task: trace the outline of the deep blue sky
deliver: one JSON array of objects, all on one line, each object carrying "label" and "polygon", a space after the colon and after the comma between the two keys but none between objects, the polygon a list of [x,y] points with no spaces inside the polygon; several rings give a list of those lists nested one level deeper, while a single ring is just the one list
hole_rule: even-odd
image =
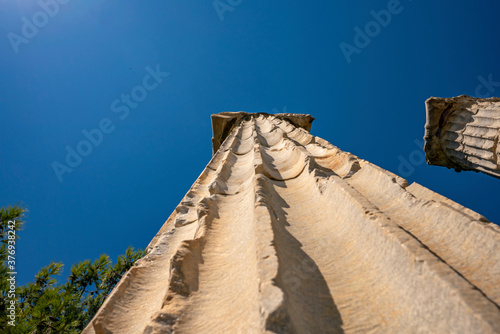
[{"label": "deep blue sky", "polygon": [[[41,12],[41,5],[35,0],[0,0],[0,136],[0,206],[22,201],[29,210],[26,227],[17,246],[19,283],[31,280],[40,267],[54,260],[68,265],[106,253],[116,259],[129,245],[144,248],[169,216],[211,158],[211,133],[210,114],[227,111],[310,113],[316,118],[311,132],[341,148],[442,194],[484,215],[494,222],[500,222],[498,179],[471,172],[460,173],[422,163],[426,99],[431,96],[448,97],[464,94],[475,96],[500,96],[500,84],[478,88],[482,79],[500,82],[499,14],[500,3],[493,1],[422,0],[380,1],[322,1],[318,2],[235,0],[220,0],[219,6],[232,9],[218,14],[212,0],[194,1],[66,0],[51,17]],[[81,131],[96,129],[102,121],[112,132],[103,135],[102,142],[69,173],[63,173],[61,183],[53,169],[54,160],[64,165],[68,146],[73,150],[85,138]],[[371,32],[373,37],[347,59],[339,46],[343,42],[354,46],[355,26],[363,30],[374,18],[370,11],[378,12],[389,7],[393,10],[389,24]],[[120,100],[122,95],[132,93],[141,101],[131,108]],[[157,84],[148,74],[148,68],[170,73]],[[37,32],[29,29],[34,18],[39,27]],[[144,78],[150,90],[142,88]],[[412,166],[402,167],[402,159]]]}]

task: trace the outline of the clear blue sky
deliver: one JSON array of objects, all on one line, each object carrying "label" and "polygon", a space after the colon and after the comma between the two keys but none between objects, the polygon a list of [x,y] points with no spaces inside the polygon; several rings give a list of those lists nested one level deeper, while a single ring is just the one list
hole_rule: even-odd
[{"label": "clear blue sky", "polygon": [[[431,96],[448,97],[464,94],[475,96],[500,96],[499,2],[454,0],[326,1],[315,2],[291,1],[224,0],[214,1],[46,0],[15,0],[0,0],[0,155],[0,206],[22,201],[30,211],[18,245],[19,284],[31,280],[40,267],[54,260],[69,265],[107,252],[114,259],[130,245],[144,249],[212,157],[210,114],[226,111],[311,113],[316,119],[311,132],[349,152],[440,193],[480,213],[496,223],[500,222],[498,207],[500,180],[471,172],[456,173],[443,167],[427,166],[422,159],[426,99]],[[73,156],[66,164],[67,149],[86,153],[80,161]],[[96,144],[85,144],[85,129]],[[356,35],[368,28],[369,40]]]}]

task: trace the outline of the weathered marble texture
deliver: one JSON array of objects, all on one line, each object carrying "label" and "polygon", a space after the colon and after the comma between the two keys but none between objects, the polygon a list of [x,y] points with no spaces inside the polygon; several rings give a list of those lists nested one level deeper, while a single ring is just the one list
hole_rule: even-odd
[{"label": "weathered marble texture", "polygon": [[480,99],[463,95],[458,97],[450,98],[430,98],[426,101],[427,117],[426,130],[424,138],[426,142],[425,147],[426,157],[428,164],[452,168],[457,171],[470,170],[484,173],[500,179],[500,148],[499,144],[500,128],[500,98],[494,98]]},{"label": "weathered marble texture", "polygon": [[377,333],[500,333],[500,228],[482,216],[416,183],[409,185],[406,180],[338,148],[308,132],[312,120],[311,116],[223,113],[212,117],[214,128],[214,145],[220,145],[210,162],[149,245],[148,254],[125,275],[83,333]]}]

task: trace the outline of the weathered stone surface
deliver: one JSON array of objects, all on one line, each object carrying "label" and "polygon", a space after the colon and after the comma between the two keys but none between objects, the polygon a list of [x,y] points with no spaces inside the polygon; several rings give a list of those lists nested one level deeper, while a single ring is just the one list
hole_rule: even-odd
[{"label": "weathered stone surface", "polygon": [[[213,155],[215,153],[234,127],[236,125],[244,118],[250,119],[256,115],[270,115],[266,113],[256,113],[252,116],[245,112],[223,112],[211,115],[213,135],[212,141],[213,145]],[[277,114],[273,114],[274,117],[281,120],[285,120],[292,125],[303,129],[309,132],[314,119],[311,115],[301,114],[279,113]]]},{"label": "weathered stone surface", "polygon": [[425,137],[425,149],[427,162],[431,165],[443,166],[457,170],[455,171],[470,170],[482,172],[500,179],[500,148],[498,144],[500,133],[500,98],[479,99],[463,95],[458,97],[450,98],[439,98],[431,97],[426,101],[427,113],[427,119]]},{"label": "weathered stone surface", "polygon": [[304,123],[292,125],[290,116],[280,118],[266,114],[214,114],[214,146],[222,143],[205,169],[148,247],[149,253],[128,272],[113,291],[84,333],[364,333],[500,333],[500,229],[480,215],[418,184],[408,185],[407,181],[349,153],[343,151],[306,131],[312,121],[297,115]]}]

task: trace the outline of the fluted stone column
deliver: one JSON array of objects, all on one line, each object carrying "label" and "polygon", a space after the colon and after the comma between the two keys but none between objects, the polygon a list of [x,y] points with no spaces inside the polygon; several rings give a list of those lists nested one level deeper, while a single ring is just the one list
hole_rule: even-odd
[{"label": "fluted stone column", "polygon": [[431,97],[426,101],[427,117],[425,137],[425,151],[428,164],[452,168],[459,172],[463,170],[470,170],[484,173],[500,179],[500,146],[498,145],[500,132],[500,98],[475,98],[463,95],[452,98],[439,98]]},{"label": "fluted stone column", "polygon": [[286,114],[269,115],[226,112],[212,116],[214,156],[147,248],[148,254],[133,266],[116,286],[83,334],[229,333],[500,333],[500,228],[482,216],[416,183],[409,185],[404,179],[338,148],[309,132],[313,118],[308,115]]}]

